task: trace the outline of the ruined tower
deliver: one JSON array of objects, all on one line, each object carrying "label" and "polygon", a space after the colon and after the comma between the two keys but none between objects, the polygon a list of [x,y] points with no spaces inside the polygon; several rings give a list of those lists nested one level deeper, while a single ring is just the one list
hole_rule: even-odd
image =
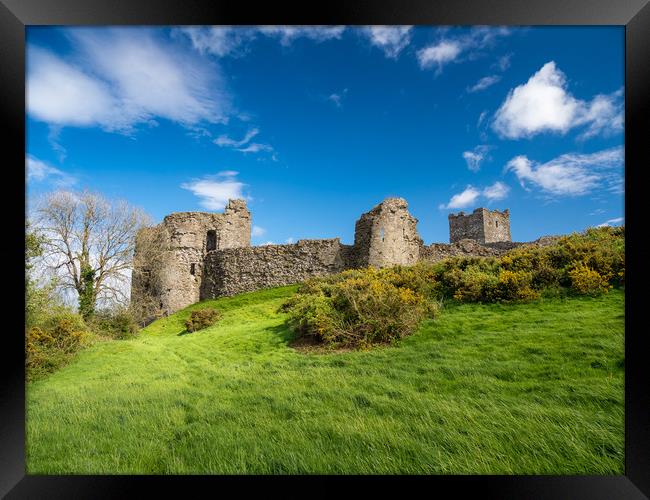
[{"label": "ruined tower", "polygon": [[379,267],[387,267],[397,265],[412,265],[418,261],[422,242],[416,229],[417,221],[408,211],[408,205],[405,199],[399,198],[388,198],[360,217],[355,226],[355,240],[354,245],[357,258],[357,266],[362,267],[370,266]]},{"label": "ruined tower", "polygon": [[133,303],[142,305],[154,316],[167,312],[173,312],[200,300],[200,292],[203,275],[204,259],[209,252],[224,249],[250,246],[251,230],[251,217],[244,200],[230,200],[222,213],[196,212],[179,212],[168,215],[159,225],[141,231],[136,239],[131,298]]},{"label": "ruined tower", "polygon": [[450,243],[456,242],[462,239],[471,239],[481,243],[491,243],[496,242],[511,241],[509,211],[507,208],[502,212],[498,210],[491,210],[484,208],[477,208],[470,214],[466,215],[462,212],[455,214],[449,214],[450,239]]}]

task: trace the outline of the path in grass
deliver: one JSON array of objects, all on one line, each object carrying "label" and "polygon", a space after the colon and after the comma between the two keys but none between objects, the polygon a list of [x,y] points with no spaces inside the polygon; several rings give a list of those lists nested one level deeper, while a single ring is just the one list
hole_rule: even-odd
[{"label": "path in grass", "polygon": [[[198,304],[147,327],[137,339],[102,343],[82,352],[70,366],[27,387],[27,471],[32,474],[83,473],[386,473],[499,474],[622,474],[624,452],[623,343],[624,331],[624,294],[616,290],[601,298],[555,299],[524,305],[465,305],[448,307],[436,322],[428,322],[398,347],[322,355],[298,353],[287,345],[290,335],[277,308],[296,288],[284,287]],[[190,310],[212,304],[224,312],[223,318],[214,328],[183,335],[183,322]]]}]

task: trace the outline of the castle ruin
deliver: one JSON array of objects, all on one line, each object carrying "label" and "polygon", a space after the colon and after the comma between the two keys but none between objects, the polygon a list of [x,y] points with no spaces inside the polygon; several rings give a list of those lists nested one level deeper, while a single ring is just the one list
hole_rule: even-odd
[{"label": "castle ruin", "polygon": [[451,214],[448,216],[450,229],[450,243],[454,243],[464,239],[471,239],[483,244],[487,243],[506,242],[511,242],[509,212],[509,208],[502,212],[497,210],[489,210],[485,208],[477,208],[471,214],[465,215],[462,211],[457,214]]},{"label": "castle ruin", "polygon": [[169,214],[159,225],[142,230],[136,239],[131,295],[133,303],[144,309],[151,318],[172,313],[201,300],[301,282],[309,277],[336,273],[348,269],[371,266],[380,268],[398,265],[412,265],[421,260],[437,260],[454,255],[495,255],[516,245],[511,243],[508,210],[503,212],[478,209],[469,215],[449,215],[451,245],[436,243],[426,246],[416,228],[418,220],[409,213],[406,199],[389,197],[357,220],[353,245],[342,244],[339,238],[315,240],[300,240],[294,244],[251,246],[251,215],[244,200],[230,200],[223,213],[185,212]]}]

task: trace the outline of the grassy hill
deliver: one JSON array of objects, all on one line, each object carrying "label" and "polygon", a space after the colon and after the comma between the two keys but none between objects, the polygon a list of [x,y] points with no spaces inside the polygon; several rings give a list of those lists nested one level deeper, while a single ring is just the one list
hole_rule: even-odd
[{"label": "grassy hill", "polygon": [[[100,343],[80,353],[73,363],[45,379],[27,385],[27,470],[29,474],[192,473],[379,473],[488,474],[622,474],[624,470],[624,293],[616,289],[599,298],[548,299],[521,305],[451,305],[434,321],[429,321],[398,346],[325,354],[298,352],[288,345],[291,337],[277,308],[296,288],[284,287],[200,303],[150,325],[136,339]],[[223,312],[223,319],[211,328],[187,335],[182,324],[191,310],[213,305]]]}]

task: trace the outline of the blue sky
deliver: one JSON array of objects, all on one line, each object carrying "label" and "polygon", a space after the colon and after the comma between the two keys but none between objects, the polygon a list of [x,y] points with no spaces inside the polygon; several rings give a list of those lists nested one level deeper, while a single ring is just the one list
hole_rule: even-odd
[{"label": "blue sky", "polygon": [[352,244],[355,219],[388,196],[406,197],[425,243],[449,241],[447,214],[482,206],[511,210],[512,239],[525,242],[543,235],[565,233],[599,224],[623,224],[623,143],[624,31],[622,27],[223,27],[27,28],[27,151],[28,201],[52,189],[91,189],[144,208],[156,222],[173,211],[221,210],[228,197],[245,197],[253,216],[253,244],[292,242],[302,238],[338,237]]}]

